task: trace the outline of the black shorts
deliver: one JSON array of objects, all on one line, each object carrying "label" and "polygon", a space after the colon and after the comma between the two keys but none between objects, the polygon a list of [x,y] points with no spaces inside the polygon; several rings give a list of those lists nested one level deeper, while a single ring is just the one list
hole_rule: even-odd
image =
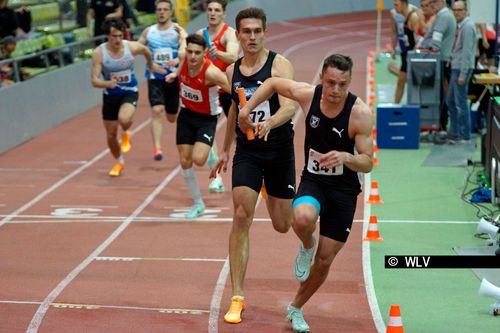
[{"label": "black shorts", "polygon": [[228,113],[232,102],[231,96],[232,95],[223,91],[222,91],[220,92],[219,93],[219,101],[220,105],[222,108],[226,117],[228,117]]},{"label": "black shorts", "polygon": [[295,165],[293,145],[283,147],[283,149],[270,151],[256,151],[237,145],[236,151],[233,160],[232,183],[232,187],[246,186],[251,188],[257,192],[261,189],[263,180],[265,183],[265,187],[268,194],[274,197],[284,199],[292,199],[295,194]]},{"label": "black shorts", "polygon": [[401,72],[405,72],[406,74],[407,70],[407,54],[405,53],[403,54],[401,54],[401,61],[400,70]]},{"label": "black shorts", "polygon": [[212,146],[216,130],[217,120],[217,116],[207,115],[195,112],[182,107],[177,119],[176,142],[177,145],[183,144],[194,145],[195,142],[200,142],[205,143],[210,146]]},{"label": "black shorts", "polygon": [[299,187],[298,191],[293,203],[293,207],[303,202],[312,204],[319,203],[320,209],[319,213],[320,217],[320,235],[345,243],[350,233],[356,206],[358,194],[348,193],[338,191],[324,184],[308,179],[302,178]]},{"label": "black shorts", "polygon": [[164,105],[167,113],[172,114],[177,114],[179,106],[179,88],[178,79],[176,78],[174,82],[168,83],[163,80],[155,79],[148,79],[148,95],[150,104],[152,107],[158,105]]},{"label": "black shorts", "polygon": [[128,93],[126,94],[119,94],[111,95],[103,94],[102,117],[103,120],[110,121],[114,121],[118,120],[118,116],[121,105],[127,103],[131,104],[136,107],[139,93]]}]

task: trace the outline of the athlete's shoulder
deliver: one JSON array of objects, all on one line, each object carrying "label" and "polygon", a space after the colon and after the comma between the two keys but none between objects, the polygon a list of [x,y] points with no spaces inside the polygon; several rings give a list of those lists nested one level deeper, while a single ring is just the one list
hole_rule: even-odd
[{"label": "athlete's shoulder", "polygon": [[272,76],[287,78],[293,79],[294,75],[294,69],[292,63],[286,58],[280,54],[277,53],[273,61],[272,68]]}]

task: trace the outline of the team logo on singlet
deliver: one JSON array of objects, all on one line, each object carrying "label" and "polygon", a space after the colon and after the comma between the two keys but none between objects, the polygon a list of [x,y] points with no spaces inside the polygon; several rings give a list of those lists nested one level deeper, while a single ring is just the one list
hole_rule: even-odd
[{"label": "team logo on singlet", "polygon": [[318,127],[320,121],[319,117],[312,115],[310,119],[310,126],[313,128],[317,128],[317,125]]},{"label": "team logo on singlet", "polygon": [[241,82],[234,82],[233,85],[233,89],[236,90],[239,88],[240,88],[241,84]]},{"label": "team logo on singlet", "polygon": [[342,129],[339,131],[335,126],[334,128],[333,126],[332,131],[338,134],[341,139],[342,137],[342,133],[344,129]]}]

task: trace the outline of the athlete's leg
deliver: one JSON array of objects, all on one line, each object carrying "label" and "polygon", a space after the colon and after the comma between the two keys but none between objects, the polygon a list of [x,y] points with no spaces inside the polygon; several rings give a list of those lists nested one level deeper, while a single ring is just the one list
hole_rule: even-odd
[{"label": "athlete's leg", "polygon": [[164,105],[156,105],[152,107],[152,113],[151,132],[154,148],[158,148],[161,149],[161,141],[163,129],[163,123],[165,115],[165,109]]},{"label": "athlete's leg", "polygon": [[318,247],[313,265],[311,267],[311,271],[309,277],[306,281],[302,282],[291,305],[296,308],[301,308],[319,288],[327,278],[332,262],[345,243],[341,242],[322,236],[320,236]]},{"label": "athlete's leg", "polygon": [[231,273],[232,289],[233,295],[244,296],[244,280],[248,261],[249,249],[249,231],[253,220],[255,207],[259,193],[246,186],[233,187],[233,206],[234,210],[232,227],[230,235],[229,244],[230,269]]}]

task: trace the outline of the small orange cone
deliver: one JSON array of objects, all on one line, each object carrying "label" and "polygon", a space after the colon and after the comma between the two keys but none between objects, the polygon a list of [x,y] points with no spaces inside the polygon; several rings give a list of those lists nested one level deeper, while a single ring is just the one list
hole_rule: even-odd
[{"label": "small orange cone", "polygon": [[395,304],[392,304],[390,310],[389,317],[387,326],[386,333],[404,333],[404,329],[401,318],[399,305]]},{"label": "small orange cone", "polygon": [[372,138],[375,142],[376,141],[377,131],[374,127],[372,130]]},{"label": "small orange cone", "polygon": [[373,165],[376,166],[380,165],[379,164],[379,162],[376,151],[374,149],[373,157],[372,162],[373,160]]},{"label": "small orange cone", "polygon": [[383,204],[383,202],[380,198],[380,197],[378,189],[378,182],[376,181],[372,181],[371,184],[371,189],[369,197],[367,202],[365,203],[372,204]]},{"label": "small orange cone", "polygon": [[371,215],[369,221],[368,229],[366,235],[364,239],[366,241],[376,241],[378,242],[383,241],[383,238],[381,237],[378,229],[377,218],[375,215]]}]

